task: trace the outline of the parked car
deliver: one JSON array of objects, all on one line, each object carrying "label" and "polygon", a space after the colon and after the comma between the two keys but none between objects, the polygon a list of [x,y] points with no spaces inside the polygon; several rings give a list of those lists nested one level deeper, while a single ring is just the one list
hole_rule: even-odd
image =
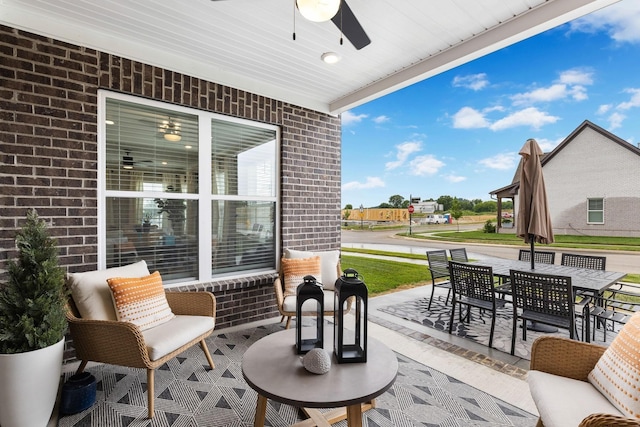
[{"label": "parked car", "polygon": [[425,220],[425,223],[430,224],[443,224],[448,222],[446,218],[442,215],[432,214],[434,215],[428,215]]}]

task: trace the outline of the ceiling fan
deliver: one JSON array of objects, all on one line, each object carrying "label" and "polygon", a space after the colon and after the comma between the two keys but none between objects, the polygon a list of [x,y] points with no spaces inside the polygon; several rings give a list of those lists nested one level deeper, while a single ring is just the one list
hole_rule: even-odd
[{"label": "ceiling fan", "polygon": [[135,165],[139,165],[145,163],[153,163],[153,161],[151,160],[145,160],[134,162],[134,159],[130,151],[125,151],[125,155],[123,155],[122,160],[122,165],[123,169],[125,169],[129,170],[133,169]]},{"label": "ceiling fan", "polygon": [[[353,12],[345,0],[295,0],[295,4],[302,16],[309,20],[316,22],[323,22],[330,19],[354,46],[358,50],[362,49],[372,42],[361,25]],[[222,0],[211,0],[214,1],[224,1]]]}]

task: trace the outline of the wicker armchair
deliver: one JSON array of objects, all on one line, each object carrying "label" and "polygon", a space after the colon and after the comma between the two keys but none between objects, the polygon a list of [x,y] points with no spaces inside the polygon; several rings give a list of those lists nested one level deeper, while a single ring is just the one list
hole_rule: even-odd
[{"label": "wicker armchair", "polygon": [[[131,323],[111,320],[92,320],[82,319],[72,297],[68,299],[66,315],[77,357],[81,362],[76,373],[82,372],[89,361],[147,369],[148,417],[152,418],[154,414],[154,370],[192,346],[199,343],[211,368],[215,368],[213,360],[204,341],[213,331],[213,327],[204,332],[198,332],[196,336],[186,342],[175,339],[176,329],[186,328],[190,316],[200,316],[213,317],[215,323],[216,303],[215,296],[208,292],[167,292],[166,297],[172,312],[176,315],[177,323],[171,325],[174,320],[144,331]],[[177,347],[155,359],[145,340],[145,335],[153,334],[158,341],[158,333],[163,333],[161,328],[165,328],[167,336],[176,342]]]},{"label": "wicker armchair", "polygon": [[[605,351],[606,347],[555,336],[544,336],[537,339],[532,345],[531,354],[530,370],[534,370],[581,381],[588,382],[587,377]],[[596,413],[585,417],[578,427],[596,427],[631,426],[640,427],[640,420],[614,415],[602,413]],[[539,419],[536,427],[544,427],[543,421]],[[581,402],[576,402],[576,405],[581,405]]]}]

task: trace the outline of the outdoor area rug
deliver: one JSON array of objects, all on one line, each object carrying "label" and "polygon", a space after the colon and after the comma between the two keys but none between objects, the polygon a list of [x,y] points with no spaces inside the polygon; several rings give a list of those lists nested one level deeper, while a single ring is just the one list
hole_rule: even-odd
[{"label": "outdoor area rug", "polygon": [[[167,426],[184,427],[213,426],[248,427],[253,426],[257,395],[244,381],[241,371],[242,355],[251,344],[268,334],[284,329],[279,323],[249,330],[212,336],[207,340],[216,368],[211,370],[198,346],[193,347],[157,370],[155,376],[156,397],[154,419],[147,419],[146,372],[142,369],[132,369],[109,365],[100,365],[87,369],[97,378],[97,401],[92,407],[78,414],[63,416],[59,419],[59,427],[85,427]],[[397,355],[399,363],[398,379],[389,390],[376,399],[376,407],[364,413],[363,427],[420,426],[535,426],[536,418],[530,414],[429,367],[423,365],[401,355]],[[268,400],[266,427],[281,427],[288,426],[304,419],[304,415],[296,408]],[[335,426],[346,427],[346,421],[341,421]]]},{"label": "outdoor area rug", "polygon": [[[451,311],[451,300],[445,305],[447,289],[440,289],[436,288],[434,300],[429,311],[428,307],[430,296],[380,308],[381,311],[403,319],[410,320],[431,328],[448,333]],[[459,307],[457,305],[452,334],[472,340],[480,344],[487,346],[489,342],[491,319],[491,312],[486,312],[481,313],[479,309],[473,308],[469,323],[459,321]],[[506,307],[497,311],[493,343],[493,348],[506,353],[510,353],[513,322],[512,305],[507,303]],[[527,341],[522,340],[522,329],[518,327],[514,352],[516,356],[530,360],[531,346],[535,339],[544,335],[550,335],[561,336],[569,338],[569,330],[560,329],[555,333],[545,333],[527,330]],[[605,334],[608,341],[604,342],[602,330],[598,329],[593,342],[602,345],[607,345],[612,341],[616,334],[610,330]],[[581,334],[582,320],[577,319],[578,333]]]}]

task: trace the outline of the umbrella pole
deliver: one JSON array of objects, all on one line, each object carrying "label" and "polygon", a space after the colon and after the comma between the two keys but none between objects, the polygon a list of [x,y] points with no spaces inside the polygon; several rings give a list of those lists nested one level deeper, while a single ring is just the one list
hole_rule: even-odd
[{"label": "umbrella pole", "polygon": [[535,255],[535,248],[534,250],[535,242],[535,237],[533,234],[529,234],[530,243],[530,247],[531,267],[532,271],[535,267],[535,259],[534,261]]}]

